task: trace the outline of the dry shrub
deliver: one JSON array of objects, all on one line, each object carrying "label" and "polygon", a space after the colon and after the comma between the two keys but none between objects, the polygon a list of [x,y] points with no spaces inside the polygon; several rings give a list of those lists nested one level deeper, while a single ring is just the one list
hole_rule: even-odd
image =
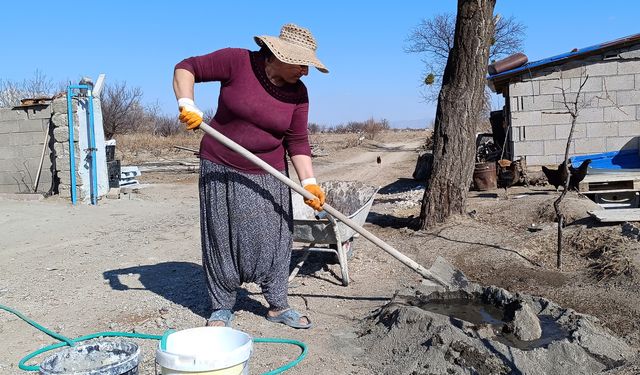
[{"label": "dry shrub", "polygon": [[140,133],[120,134],[115,136],[116,142],[116,157],[124,162],[136,162],[143,161],[144,157],[150,155],[156,157],[169,155],[174,152],[178,157],[183,156],[184,158],[191,156],[188,151],[180,151],[173,146],[180,146],[198,150],[200,141],[203,134],[201,131],[189,132],[184,132],[168,136],[164,136],[154,135],[150,133]]},{"label": "dry shrub", "polygon": [[632,263],[625,251],[629,242],[628,239],[611,230],[581,228],[572,234],[568,240],[571,246],[584,256],[591,260],[589,267],[593,272],[594,276],[600,281],[623,275],[631,275],[633,271]]}]

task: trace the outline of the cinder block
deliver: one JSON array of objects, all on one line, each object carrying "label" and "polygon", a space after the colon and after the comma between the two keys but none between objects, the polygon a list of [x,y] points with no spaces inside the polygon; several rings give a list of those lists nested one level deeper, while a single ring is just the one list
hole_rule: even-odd
[{"label": "cinder block", "polygon": [[621,136],[640,136],[640,121],[628,121],[626,122],[619,122],[618,125],[618,135]]},{"label": "cinder block", "polygon": [[511,136],[510,137],[511,141],[519,142],[523,140],[522,137],[523,127],[513,127],[513,125],[510,129]]},{"label": "cinder block", "polygon": [[567,111],[566,107],[565,102],[570,105],[575,102],[576,96],[577,98],[577,93],[564,92],[566,93],[564,94],[554,94],[553,97],[553,105],[554,103],[553,109],[558,110],[562,110]]},{"label": "cinder block", "polygon": [[571,62],[560,66],[561,72],[561,77],[565,79],[570,78],[574,78],[585,77],[587,73],[586,72],[586,67],[583,63],[585,62],[583,61],[579,62]]},{"label": "cinder block", "polygon": [[630,74],[636,74],[640,73],[640,61],[634,60],[630,60],[628,61],[622,61],[618,62],[618,70],[617,70],[619,75]]},{"label": "cinder block", "polygon": [[541,123],[546,125],[559,124],[565,124],[571,122],[571,117],[569,113],[562,113],[562,110],[554,110],[550,111],[543,111],[541,114]]},{"label": "cinder block", "polygon": [[586,107],[588,108],[583,108],[579,110],[578,115],[576,122],[581,123],[600,122],[604,122],[604,109],[597,107]]},{"label": "cinder block", "polygon": [[599,153],[604,151],[606,145],[605,138],[586,138],[582,139],[575,139],[575,152],[578,154]]},{"label": "cinder block", "polygon": [[521,105],[522,111],[545,110],[554,108],[554,102],[553,104],[554,95],[541,95],[537,96],[527,96],[521,97]]},{"label": "cinder block", "polygon": [[640,104],[640,91],[633,90],[629,91],[617,91],[617,105],[623,106],[630,105],[636,105]]},{"label": "cinder block", "polygon": [[[571,125],[555,125],[556,131],[556,140],[565,140],[568,138]],[[572,139],[586,138],[586,124],[575,124]]]},{"label": "cinder block", "polygon": [[590,61],[585,65],[586,73],[589,77],[614,75],[618,74],[618,64],[616,60],[612,60],[608,61],[600,61],[598,62],[594,61]]},{"label": "cinder block", "polygon": [[543,80],[560,79],[562,74],[560,67],[554,66],[555,67],[551,67],[536,71],[533,74],[533,78],[540,81]]},{"label": "cinder block", "polygon": [[610,76],[604,77],[604,86],[603,90],[608,92],[622,90],[633,90],[635,87],[635,75],[619,75],[615,76]]},{"label": "cinder block", "polygon": [[601,92],[592,92],[584,93],[584,95],[581,94],[581,99],[579,102],[579,106],[586,107],[604,107],[617,106],[616,97],[617,99],[617,91],[603,91]]},{"label": "cinder block", "polygon": [[48,127],[49,121],[47,118],[46,120],[40,119],[31,119],[27,120],[23,120],[18,122],[18,132],[22,133],[33,132],[40,133],[44,134],[45,129]]},{"label": "cinder block", "polygon": [[62,97],[56,98],[52,101],[51,108],[53,113],[64,114],[68,113],[67,104],[67,100],[66,95]]},{"label": "cinder block", "polygon": [[[54,113],[52,116],[51,121],[54,127],[68,127],[68,118],[66,113],[64,114],[58,113]],[[76,122],[74,118],[74,123]]]},{"label": "cinder block", "polygon": [[541,111],[529,111],[525,112],[511,113],[511,122],[512,126],[518,126],[541,125]]},{"label": "cinder block", "polygon": [[606,140],[606,147],[605,151],[629,150],[630,149],[638,149],[638,137],[607,137]]},{"label": "cinder block", "polygon": [[570,79],[551,79],[549,80],[542,80],[539,82],[540,86],[540,95],[556,94],[560,94],[563,88],[566,92],[570,92]]},{"label": "cinder block", "polygon": [[615,121],[632,121],[636,119],[636,115],[637,107],[635,106],[621,106],[617,107],[606,107],[603,109],[604,113],[604,122]]},{"label": "cinder block", "polygon": [[555,139],[555,125],[540,125],[538,126],[527,126],[525,135],[524,140],[528,141],[539,140],[548,140]]},{"label": "cinder block", "polygon": [[20,147],[24,147],[40,143],[44,140],[44,133],[41,134],[33,132],[29,132],[27,133],[15,133],[11,134],[10,145]]},{"label": "cinder block", "polygon": [[513,148],[515,156],[528,155],[544,155],[544,143],[541,141],[527,141],[523,142],[514,142]]},{"label": "cinder block", "polygon": [[[544,154],[549,155],[564,154],[566,148],[567,142],[566,138],[565,140],[550,140],[544,141]],[[573,153],[575,149],[575,144],[573,140],[569,147],[569,153]]]},{"label": "cinder block", "polygon": [[521,97],[510,97],[509,99],[510,107],[510,111],[513,112],[517,112],[521,111],[520,105],[519,105]]},{"label": "cinder block", "polygon": [[42,152],[43,146],[42,141],[41,139],[40,144],[36,144],[28,145],[20,147],[19,151],[23,159],[37,158],[39,159]]},{"label": "cinder block", "polygon": [[551,165],[555,165],[556,163],[556,155],[526,155],[526,163],[528,167],[533,166]]},{"label": "cinder block", "polygon": [[[578,92],[579,89],[581,93],[584,92],[598,92],[603,91],[603,77],[589,76],[590,77],[578,78],[571,78],[571,85],[570,92]],[[580,87],[581,85],[583,85],[581,90]]]},{"label": "cinder block", "polygon": [[16,110],[8,108],[0,108],[0,122],[6,121],[19,120],[25,120],[27,119],[27,115],[25,111],[21,110]]},{"label": "cinder block", "polygon": [[[56,127],[53,131],[53,136],[56,142],[68,142],[69,138],[69,134],[68,127]],[[74,131],[74,141],[76,142],[79,140],[78,131]]]},{"label": "cinder block", "polygon": [[603,137],[618,136],[618,122],[605,122],[603,123],[591,123],[587,124],[587,138],[598,137]]},{"label": "cinder block", "polygon": [[8,120],[6,121],[0,122],[0,134],[15,133],[19,132],[19,123],[24,120]]},{"label": "cinder block", "polygon": [[15,147],[12,145],[0,145],[0,154],[2,159],[9,160],[20,158],[19,148]]},{"label": "cinder block", "polygon": [[534,80],[527,80],[529,81],[516,82],[509,85],[509,96],[523,96],[540,95],[539,82]]},{"label": "cinder block", "polygon": [[29,119],[49,119],[51,116],[51,110],[50,105],[39,105],[35,106],[27,107],[25,110]]}]

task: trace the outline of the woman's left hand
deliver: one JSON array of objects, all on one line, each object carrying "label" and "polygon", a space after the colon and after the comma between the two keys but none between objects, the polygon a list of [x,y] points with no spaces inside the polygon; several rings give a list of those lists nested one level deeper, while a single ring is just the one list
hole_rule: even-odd
[{"label": "woman's left hand", "polygon": [[316,211],[323,211],[322,205],[323,206],[325,202],[325,194],[318,184],[309,184],[304,186],[304,189],[314,195],[317,199],[304,199],[304,203],[311,207]]}]

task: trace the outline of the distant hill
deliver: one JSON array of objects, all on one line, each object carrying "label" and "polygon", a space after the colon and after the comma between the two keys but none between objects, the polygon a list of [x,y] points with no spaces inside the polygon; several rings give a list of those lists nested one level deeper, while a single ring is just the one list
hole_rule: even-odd
[{"label": "distant hill", "polygon": [[432,124],[432,120],[424,118],[424,119],[407,120],[403,120],[389,121],[392,128],[404,129],[408,128],[413,129],[430,129]]}]

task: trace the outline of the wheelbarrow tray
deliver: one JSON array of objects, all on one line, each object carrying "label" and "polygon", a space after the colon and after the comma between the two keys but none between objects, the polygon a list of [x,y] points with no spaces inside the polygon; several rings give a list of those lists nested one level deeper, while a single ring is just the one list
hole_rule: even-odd
[{"label": "wheelbarrow tray", "polygon": [[[352,238],[357,232],[340,221],[334,221],[335,225],[327,218],[317,218],[313,210],[304,204],[301,196],[294,192],[293,200],[294,216],[293,241],[320,244],[335,244],[339,241],[343,242]],[[330,181],[322,184],[323,189],[328,193],[327,201],[346,216],[361,226],[365,223],[378,188],[357,182]]]}]

